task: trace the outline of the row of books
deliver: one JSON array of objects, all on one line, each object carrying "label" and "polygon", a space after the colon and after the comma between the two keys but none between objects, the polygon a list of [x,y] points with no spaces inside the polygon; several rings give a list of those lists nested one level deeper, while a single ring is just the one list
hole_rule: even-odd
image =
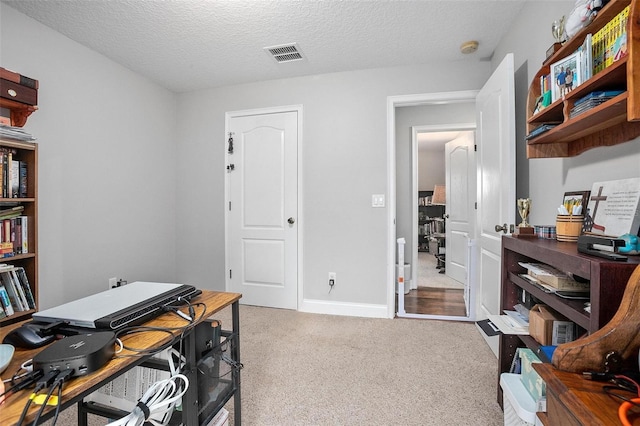
[{"label": "row of books", "polygon": [[581,46],[572,53],[550,65],[550,73],[540,77],[540,98],[536,104],[534,113],[540,110],[559,99],[561,99],[571,91],[593,76],[627,55],[627,25],[630,6],[629,5],[598,31],[594,34],[587,34]]},{"label": "row of books", "polygon": [[28,236],[29,236],[28,216],[18,216],[1,220],[0,233],[0,257],[3,258],[13,257],[20,254],[25,254],[29,252]]},{"label": "row of books", "polygon": [[593,56],[593,65],[594,73],[600,72],[611,65],[616,61],[627,55],[627,27],[629,16],[630,6],[628,6],[624,9],[597,32],[592,36]]},{"label": "row of books", "polygon": [[0,318],[13,315],[16,312],[21,312],[36,309],[35,300],[29,282],[27,275],[23,267],[18,267],[6,264],[0,264]]},{"label": "row of books", "polygon": [[8,148],[0,148],[0,186],[3,198],[23,198],[27,197],[28,175],[28,166],[26,162],[15,159],[16,151]]}]

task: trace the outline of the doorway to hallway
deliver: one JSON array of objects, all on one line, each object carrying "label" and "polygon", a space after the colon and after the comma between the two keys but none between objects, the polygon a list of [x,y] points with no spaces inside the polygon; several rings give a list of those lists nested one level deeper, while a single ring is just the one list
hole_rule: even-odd
[{"label": "doorway to hallway", "polygon": [[[419,280],[418,267],[418,243],[413,241],[419,236],[418,214],[417,153],[411,151],[418,149],[412,147],[412,129],[419,127],[432,127],[426,130],[433,132],[446,130],[474,132],[475,127],[475,98],[478,92],[468,91],[393,97],[389,98],[388,111],[390,134],[390,147],[395,156],[391,161],[394,181],[392,184],[395,190],[394,206],[390,206],[390,221],[394,226],[392,241],[396,243],[396,238],[403,238],[407,241],[404,252],[405,261],[411,263],[411,292],[417,293]],[[438,313],[434,314],[416,313],[407,300],[407,307],[413,311],[406,310],[404,304],[405,298],[396,298],[394,293],[392,301],[398,301],[398,306],[393,302],[394,316],[430,319],[473,320],[473,309],[466,309],[467,306],[473,307],[474,281],[466,279],[466,273],[464,281],[469,283],[467,295],[469,299],[465,301],[464,296],[465,292],[458,289],[431,290],[431,293],[440,293],[442,303],[449,299],[447,293],[463,293],[458,298],[460,307],[464,312],[457,311],[452,315]],[[447,177],[445,171],[446,152],[442,149],[437,162],[442,170],[438,183],[444,188]],[[471,230],[465,237],[465,243],[460,255],[466,260],[472,249],[470,239],[473,234]],[[395,243],[393,249],[389,254],[395,265],[396,251]],[[446,239],[441,231],[442,250],[444,255]],[[417,302],[424,298],[418,297],[413,299]],[[469,278],[473,278],[474,274],[468,273]],[[429,298],[433,299],[433,294],[429,294]],[[444,221],[446,216],[438,219]]]},{"label": "doorway to hallway", "polygon": [[[471,235],[475,222],[474,200],[475,194],[474,123],[461,124],[414,126],[412,134],[413,193],[412,204],[414,231],[412,235],[412,253],[411,292],[405,296],[405,313],[410,314],[460,317],[459,319],[468,319],[470,311],[470,283],[468,269],[471,257]],[[475,106],[470,103],[465,107],[473,112]],[[465,108],[460,105],[461,117]]]}]

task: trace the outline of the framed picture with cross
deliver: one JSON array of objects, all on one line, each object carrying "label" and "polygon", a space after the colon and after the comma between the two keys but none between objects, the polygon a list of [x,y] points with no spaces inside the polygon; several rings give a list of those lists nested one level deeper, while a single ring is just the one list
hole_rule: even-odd
[{"label": "framed picture with cross", "polygon": [[626,179],[594,183],[591,190],[585,216],[584,231],[593,234],[617,238],[625,234],[638,235],[640,224],[640,178]]}]

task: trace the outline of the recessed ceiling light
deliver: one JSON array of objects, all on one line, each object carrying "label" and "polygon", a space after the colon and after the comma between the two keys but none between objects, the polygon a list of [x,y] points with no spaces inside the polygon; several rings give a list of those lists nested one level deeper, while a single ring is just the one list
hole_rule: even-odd
[{"label": "recessed ceiling light", "polygon": [[466,54],[474,53],[477,49],[479,44],[477,41],[473,40],[462,43],[460,47],[460,49],[461,53]]}]

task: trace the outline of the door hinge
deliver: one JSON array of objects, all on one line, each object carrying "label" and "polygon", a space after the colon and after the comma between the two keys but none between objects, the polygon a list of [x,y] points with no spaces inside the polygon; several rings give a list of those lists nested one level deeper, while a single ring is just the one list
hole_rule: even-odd
[{"label": "door hinge", "polygon": [[232,271],[230,268],[229,273],[229,278],[232,279]]},{"label": "door hinge", "polygon": [[228,206],[228,210],[231,211],[231,203],[229,200]]},{"label": "door hinge", "polygon": [[476,202],[475,201],[474,206],[474,207],[476,211],[478,207],[478,203]]},{"label": "door hinge", "polygon": [[477,144],[474,144],[474,152],[477,152]]}]

